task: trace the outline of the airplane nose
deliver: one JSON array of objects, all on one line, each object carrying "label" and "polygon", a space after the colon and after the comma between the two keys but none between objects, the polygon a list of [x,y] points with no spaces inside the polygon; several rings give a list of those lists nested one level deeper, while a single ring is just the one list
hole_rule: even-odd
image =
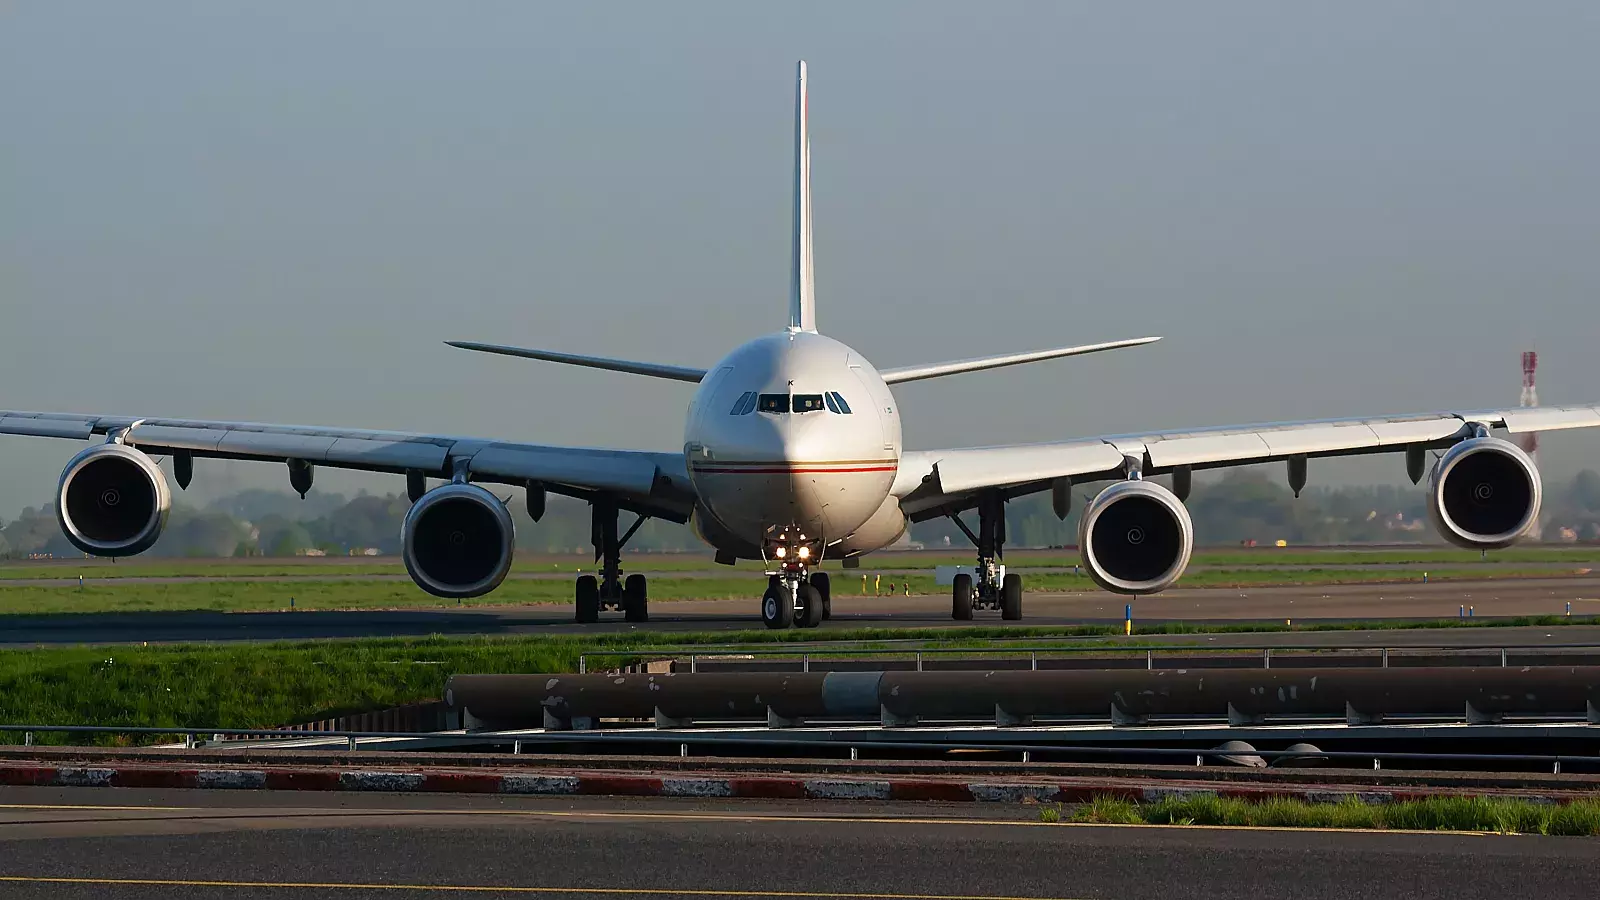
[{"label": "airplane nose", "polygon": [[802,524],[819,531],[823,529],[824,503],[818,491],[818,472],[809,464],[829,462],[827,436],[820,422],[807,417],[793,416],[780,429],[781,456],[789,469],[786,487],[791,513],[796,524]]},{"label": "airplane nose", "polygon": [[790,463],[824,462],[829,460],[830,442],[825,420],[817,416],[805,416],[795,415],[789,417],[780,425],[778,436],[782,458]]}]

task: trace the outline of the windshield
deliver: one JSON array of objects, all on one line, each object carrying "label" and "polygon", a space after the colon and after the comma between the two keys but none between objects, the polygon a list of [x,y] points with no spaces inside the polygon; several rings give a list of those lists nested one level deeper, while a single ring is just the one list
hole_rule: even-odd
[{"label": "windshield", "polygon": [[798,394],[793,396],[793,412],[798,413],[823,411],[825,408],[822,394]]},{"label": "windshield", "polygon": [[785,394],[759,394],[758,408],[761,412],[776,413],[789,413],[789,395]]}]

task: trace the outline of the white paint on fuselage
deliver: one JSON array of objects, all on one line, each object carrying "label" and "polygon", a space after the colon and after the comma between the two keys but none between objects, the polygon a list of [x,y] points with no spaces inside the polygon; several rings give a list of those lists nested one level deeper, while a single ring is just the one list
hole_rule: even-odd
[{"label": "white paint on fuselage", "polygon": [[[892,394],[875,369],[847,345],[815,332],[794,330],[766,336],[741,345],[710,369],[690,405],[685,434],[685,451],[691,478],[704,508],[741,543],[758,547],[770,527],[795,526],[830,545],[850,537],[883,506],[895,478],[901,447],[901,427]],[[732,414],[739,397],[747,393],[813,395],[832,391],[844,396],[852,412],[846,415],[832,411]]]}]

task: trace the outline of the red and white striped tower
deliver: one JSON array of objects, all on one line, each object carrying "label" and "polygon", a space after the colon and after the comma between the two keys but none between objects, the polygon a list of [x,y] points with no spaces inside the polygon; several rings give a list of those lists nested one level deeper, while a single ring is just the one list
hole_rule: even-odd
[{"label": "red and white striped tower", "polygon": [[[1525,408],[1538,406],[1535,379],[1537,363],[1537,352],[1529,350],[1521,353],[1521,360],[1523,375],[1520,406]],[[1519,442],[1522,448],[1531,457],[1535,456],[1538,446],[1538,436],[1536,432],[1527,432],[1521,436]]]}]

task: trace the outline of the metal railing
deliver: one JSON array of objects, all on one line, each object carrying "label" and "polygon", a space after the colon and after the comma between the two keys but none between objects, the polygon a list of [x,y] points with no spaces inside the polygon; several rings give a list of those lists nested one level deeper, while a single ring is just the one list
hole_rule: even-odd
[{"label": "metal railing", "polygon": [[[676,744],[681,757],[690,757],[690,747],[818,747],[848,748],[851,760],[858,760],[860,749],[914,751],[958,751],[1020,754],[1021,762],[1032,763],[1034,754],[1043,753],[1055,756],[1150,757],[1192,760],[1195,766],[1204,766],[1206,761],[1258,757],[1265,761],[1278,759],[1370,761],[1372,770],[1382,770],[1384,761],[1456,764],[1475,763],[1538,765],[1560,775],[1563,764],[1600,769],[1600,755],[1349,750],[1341,751],[1297,749],[1269,750],[1218,747],[1210,749],[1128,745],[1078,745],[1022,742],[998,743],[975,741],[880,740],[851,741],[843,736],[822,741],[787,735],[752,737],[723,733],[702,734],[660,733],[640,728],[592,732],[564,732],[426,733],[330,731],[293,733],[292,738],[346,738],[348,750],[356,750],[361,739],[430,737],[482,744],[512,745],[513,753],[521,753],[528,744]],[[236,736],[285,736],[283,732],[268,729],[180,728],[61,725],[0,725],[0,732],[142,735],[186,735],[185,749],[195,748],[195,736],[205,734]]]},{"label": "metal railing", "polygon": [[[817,646],[774,648],[771,644],[751,645],[693,645],[590,651],[578,655],[578,674],[588,673],[590,659],[687,657],[690,672],[696,672],[701,658],[753,657],[798,659],[802,671],[808,671],[813,658],[913,658],[916,671],[922,671],[925,656],[965,656],[969,658],[1017,658],[1026,653],[1032,669],[1037,669],[1040,657],[1096,654],[1121,657],[1144,651],[1147,669],[1154,669],[1157,656],[1190,652],[1219,656],[1261,653],[1262,667],[1270,669],[1274,652],[1358,653],[1364,656],[1377,655],[1382,668],[1389,668],[1390,653],[1423,651],[1444,655],[1470,655],[1476,653],[1499,653],[1499,666],[1507,666],[1511,652],[1558,656],[1564,652],[1587,651],[1600,655],[1600,643],[1531,644],[1519,645],[1500,643],[1444,646],[1408,643],[1377,645],[1335,644],[1256,644],[1234,645],[1196,644],[1169,644],[1134,646],[1065,644],[1038,646],[884,648],[865,648],[841,641],[838,647]],[[863,641],[876,644],[893,642]]]}]

